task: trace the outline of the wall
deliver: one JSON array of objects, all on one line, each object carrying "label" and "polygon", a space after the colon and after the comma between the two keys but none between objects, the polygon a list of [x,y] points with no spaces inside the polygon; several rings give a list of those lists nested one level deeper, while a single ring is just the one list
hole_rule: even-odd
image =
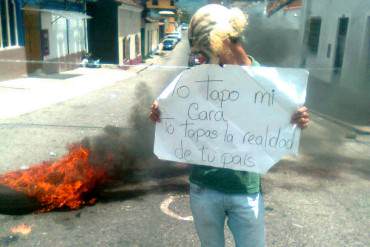
[{"label": "wall", "polygon": [[[138,46],[141,46],[141,16],[142,8],[124,5],[121,5],[118,9],[118,26],[119,62],[120,65],[127,63],[137,63],[141,62],[141,47],[136,47],[135,37],[138,36],[139,42]],[[130,56],[127,61],[124,59],[123,48],[125,38],[130,39],[130,43],[129,47],[130,51]],[[135,51],[138,50],[138,53]]]},{"label": "wall", "polygon": [[[21,12],[21,5],[20,1],[14,1],[8,0],[7,3],[3,0],[1,0],[0,3],[0,59],[7,60],[26,60],[26,51],[24,45],[24,37],[23,16]],[[18,63],[12,62],[0,61],[0,80],[6,80],[16,78],[27,74],[27,63]],[[6,10],[5,7],[8,7],[7,11]],[[6,13],[6,12],[8,13],[8,19]]]},{"label": "wall", "polygon": [[75,68],[77,65],[62,64],[64,63],[79,63],[81,60],[81,55],[82,51],[86,50],[85,37],[86,34],[84,20],[82,19],[68,19],[49,13],[41,13],[41,29],[48,30],[49,36],[49,54],[44,56],[44,60],[55,62],[60,62],[61,64],[43,64],[43,71],[46,73],[54,73]]},{"label": "wall", "polygon": [[44,57],[45,61],[46,60],[63,57],[67,55],[83,52],[86,48],[85,41],[85,24],[83,19],[69,19],[61,18],[57,15],[53,15],[49,13],[42,13],[41,18],[41,28],[49,31],[49,48],[50,54]]},{"label": "wall", "polygon": [[[370,78],[369,74],[370,46],[370,25],[366,24],[370,16],[370,1],[366,0],[358,0],[354,1],[338,0],[333,1],[327,0],[313,0],[309,1],[304,1],[305,6],[304,17],[301,24],[300,38],[302,46],[301,50],[303,62],[305,60],[305,66],[309,69],[310,73],[306,103],[308,107],[320,112],[357,125],[368,125],[370,113]],[[338,24],[338,19],[344,15],[349,18],[349,22],[343,60],[342,71],[339,78],[333,77],[333,69],[335,58],[335,49],[337,40]],[[321,16],[322,20],[318,50],[317,55],[313,55],[308,52],[306,47],[308,32],[308,23],[309,17],[314,17]],[[327,56],[328,47],[329,43],[333,47],[330,56]]]},{"label": "wall", "polygon": [[153,22],[155,23],[146,23],[145,26],[145,44],[141,44],[145,46],[145,52],[144,56],[147,56],[154,52],[158,49],[159,41],[159,23],[157,22]]},{"label": "wall", "polygon": [[[0,62],[0,81],[2,80],[6,80],[15,78],[26,75],[27,73],[27,64],[25,63]],[[25,48],[23,47],[17,47],[19,48],[14,48],[0,49],[0,58],[5,60],[9,59],[10,60],[26,60],[26,55]]]},{"label": "wall", "polygon": [[[303,37],[303,45],[302,49],[306,67],[321,68],[316,70],[312,70],[312,74],[321,80],[330,83],[334,83],[341,86],[349,88],[361,88],[364,83],[366,69],[368,57],[364,54],[368,54],[367,45],[369,41],[367,35],[367,21],[370,14],[370,2],[367,0],[358,0],[354,1],[338,0],[334,1],[328,0],[312,0],[309,2],[305,1],[305,23],[308,23],[309,17],[321,17],[321,28],[318,51],[316,55],[311,54],[306,50],[305,41],[308,37]],[[337,44],[338,20],[341,17],[349,17],[349,22],[343,60],[342,70],[339,79],[333,76],[333,69],[335,58],[335,49]],[[302,32],[301,36],[307,36],[308,32],[302,28]],[[329,44],[331,47],[331,55],[327,56]]]},{"label": "wall", "polygon": [[85,21],[80,19],[73,19],[69,20],[69,36],[68,34],[69,40],[69,53],[72,54],[81,52],[86,50],[85,39],[86,35],[85,30]]},{"label": "wall", "polygon": [[41,13],[41,29],[48,30],[49,36],[49,55],[43,57],[46,61],[52,59],[66,56],[68,53],[67,27],[67,23],[65,18],[59,18],[59,16],[56,16],[49,13]]}]

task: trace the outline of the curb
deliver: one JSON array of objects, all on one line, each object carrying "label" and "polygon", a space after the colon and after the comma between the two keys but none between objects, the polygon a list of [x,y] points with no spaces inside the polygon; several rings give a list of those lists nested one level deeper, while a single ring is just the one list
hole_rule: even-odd
[{"label": "curb", "polygon": [[149,64],[144,65],[146,66],[142,66],[144,67],[139,70],[135,72],[138,74],[139,74],[147,69],[155,63],[151,63]]},{"label": "curb", "polygon": [[327,120],[335,123],[341,126],[351,130],[358,134],[365,135],[370,135],[370,126],[360,126],[354,125],[344,121],[329,116],[310,109],[309,111],[318,116],[323,118]]}]

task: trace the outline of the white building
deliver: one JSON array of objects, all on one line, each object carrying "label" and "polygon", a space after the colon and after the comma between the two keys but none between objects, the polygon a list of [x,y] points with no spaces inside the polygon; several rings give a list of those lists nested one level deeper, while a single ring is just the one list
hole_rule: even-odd
[{"label": "white building", "polygon": [[[24,1],[23,9],[24,25],[24,36],[27,60],[42,60],[43,64],[28,64],[28,72],[30,73],[41,70],[45,73],[55,73],[77,67],[81,60],[82,52],[88,50],[87,41],[87,19],[91,18],[85,14],[84,2],[70,2],[68,6],[61,2],[56,0],[52,1],[40,0],[38,5],[35,1]],[[76,64],[73,66],[70,64]]]},{"label": "white building", "polygon": [[50,60],[67,56],[72,54],[76,54],[87,50],[86,26],[85,15],[82,14],[64,11],[54,11],[49,11],[41,13],[41,30],[48,33],[49,39],[49,50],[47,53],[43,54],[44,60]]},{"label": "white building", "polygon": [[144,53],[143,56],[146,57],[152,54],[158,49],[159,45],[159,39],[160,41],[159,34],[159,21],[153,20],[149,20],[151,21],[146,22],[142,31],[142,37],[144,37],[143,44],[142,44],[144,49],[143,50]]},{"label": "white building", "polygon": [[304,10],[301,28],[300,36],[302,47],[302,65],[310,69],[311,75],[323,81],[359,91],[366,89],[370,89],[370,0],[357,0],[353,1],[343,0],[306,0],[304,3]]},{"label": "white building", "polygon": [[141,35],[142,19],[141,14],[142,16],[143,7],[133,1],[120,0],[121,5],[118,8],[118,38],[119,63],[120,65],[127,64],[136,64],[142,62]]}]

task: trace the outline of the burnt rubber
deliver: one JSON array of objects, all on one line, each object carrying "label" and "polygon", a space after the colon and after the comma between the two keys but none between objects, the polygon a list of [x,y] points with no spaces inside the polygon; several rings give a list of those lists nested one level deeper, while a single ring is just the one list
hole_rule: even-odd
[{"label": "burnt rubber", "polygon": [[32,212],[40,208],[39,204],[36,200],[29,197],[22,193],[13,190],[5,186],[1,185],[0,186],[0,214],[16,215],[27,214]]}]

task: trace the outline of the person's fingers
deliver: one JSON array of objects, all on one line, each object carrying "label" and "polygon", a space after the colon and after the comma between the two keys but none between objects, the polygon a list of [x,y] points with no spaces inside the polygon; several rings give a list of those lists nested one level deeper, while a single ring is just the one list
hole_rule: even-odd
[{"label": "person's fingers", "polygon": [[151,110],[149,114],[149,119],[153,121],[154,122],[160,122],[160,113],[158,101],[154,101],[151,106]]},{"label": "person's fingers", "polygon": [[304,106],[301,107],[296,111],[300,113],[307,112],[308,112],[308,108]]},{"label": "person's fingers", "polygon": [[291,123],[295,123],[299,124],[301,122],[305,122],[310,121],[310,118],[308,117],[299,117],[295,118],[292,118]]},{"label": "person's fingers", "polygon": [[302,106],[298,108],[298,111],[306,111],[309,109],[305,106]]},{"label": "person's fingers", "polygon": [[234,43],[231,42],[230,45],[230,49],[235,59],[237,64],[242,65],[250,65],[251,63],[251,62],[242,45],[240,42]]},{"label": "person's fingers", "polygon": [[304,118],[300,118],[302,119],[299,119],[297,123],[300,128],[302,129],[306,128],[309,124],[310,123],[309,119]]},{"label": "person's fingers", "polygon": [[151,110],[154,110],[159,109],[158,103],[156,103],[154,102],[151,106]]},{"label": "person's fingers", "polygon": [[155,122],[160,122],[160,114],[156,112],[152,111],[151,112],[149,116],[150,119]]},{"label": "person's fingers", "polygon": [[305,112],[301,113],[296,113],[292,116],[291,120],[292,122],[296,122],[298,120],[302,118],[306,119],[310,119],[310,116],[308,112]]},{"label": "person's fingers", "polygon": [[301,129],[304,129],[308,127],[310,123],[308,122],[306,123],[305,123],[299,126]]},{"label": "person's fingers", "polygon": [[160,117],[160,115],[159,104],[157,100],[155,100],[152,104],[150,108],[151,109],[150,116],[151,117],[155,119],[159,119]]},{"label": "person's fingers", "polygon": [[151,115],[150,117],[149,115],[149,119],[154,122],[160,122],[160,120],[158,116]]},{"label": "person's fingers", "polygon": [[291,123],[298,123],[299,119],[303,118],[308,119],[310,118],[309,111],[308,113],[308,108],[304,106],[301,107],[292,115],[291,119]]},{"label": "person's fingers", "polygon": [[220,63],[220,64],[224,65],[225,64],[237,64],[237,62],[235,58],[233,53],[230,48],[231,47],[231,43],[229,39],[225,39],[223,42],[223,48],[219,55]]}]

